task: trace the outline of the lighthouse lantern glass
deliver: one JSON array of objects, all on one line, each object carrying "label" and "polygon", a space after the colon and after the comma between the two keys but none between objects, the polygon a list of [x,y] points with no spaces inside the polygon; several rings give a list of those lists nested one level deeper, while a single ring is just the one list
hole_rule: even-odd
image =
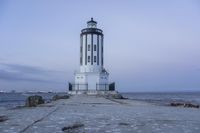
[{"label": "lighthouse lantern glass", "polygon": [[95,22],[88,22],[88,23],[87,27],[90,28],[96,28],[97,27]]}]

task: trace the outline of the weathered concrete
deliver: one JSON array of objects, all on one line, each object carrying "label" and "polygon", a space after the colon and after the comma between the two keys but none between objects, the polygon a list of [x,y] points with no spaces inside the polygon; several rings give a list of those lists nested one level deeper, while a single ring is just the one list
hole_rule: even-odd
[{"label": "weathered concrete", "polygon": [[8,116],[8,120],[0,123],[0,133],[50,133],[48,132],[56,133],[61,133],[65,131],[69,132],[102,133],[102,132],[129,133],[135,132],[136,133],[162,133],[200,133],[200,110],[192,108],[175,108],[167,106],[157,106],[147,103],[130,100],[106,99],[102,97],[81,95],[76,95],[66,99],[58,100],[51,103],[45,104],[38,107],[32,108],[25,108],[9,110],[1,109],[0,114],[2,116]]}]

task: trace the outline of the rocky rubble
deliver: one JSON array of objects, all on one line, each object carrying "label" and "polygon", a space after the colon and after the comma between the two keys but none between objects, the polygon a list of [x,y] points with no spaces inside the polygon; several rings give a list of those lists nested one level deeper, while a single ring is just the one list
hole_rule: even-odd
[{"label": "rocky rubble", "polygon": [[69,99],[70,96],[68,95],[57,95],[53,96],[52,100],[55,101],[61,99]]},{"label": "rocky rubble", "polygon": [[117,93],[113,94],[106,94],[105,97],[111,99],[126,99],[128,98],[124,98],[120,93]]},{"label": "rocky rubble", "polygon": [[197,105],[190,103],[183,103],[174,102],[170,103],[170,106],[176,107],[180,107],[191,108],[199,108],[200,106],[198,105]]},{"label": "rocky rubble", "polygon": [[8,117],[6,116],[0,116],[0,122],[4,122],[4,121],[8,120]]},{"label": "rocky rubble", "polygon": [[85,133],[84,132],[83,130],[79,130],[85,125],[79,122],[77,122],[73,124],[62,128],[62,131],[68,133],[83,133],[81,132]]},{"label": "rocky rubble", "polygon": [[29,96],[26,100],[25,106],[28,107],[35,107],[40,104],[44,104],[45,102],[43,98],[41,97],[43,96],[35,95],[33,96]]}]

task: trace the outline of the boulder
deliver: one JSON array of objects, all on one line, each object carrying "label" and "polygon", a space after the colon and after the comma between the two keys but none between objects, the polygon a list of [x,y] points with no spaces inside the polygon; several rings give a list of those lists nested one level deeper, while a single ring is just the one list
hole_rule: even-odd
[{"label": "boulder", "polygon": [[120,93],[115,93],[117,94],[108,94],[107,93],[106,98],[117,99],[127,99],[123,97]]},{"label": "boulder", "polygon": [[0,122],[4,122],[4,121],[8,120],[8,117],[6,116],[0,116]]},{"label": "boulder", "polygon": [[183,103],[176,103],[172,102],[174,103],[170,103],[170,106],[174,106],[175,107],[179,106],[183,106]]},{"label": "boulder", "polygon": [[199,105],[195,105],[190,103],[186,103],[185,102],[184,107],[195,108],[199,108]]},{"label": "boulder", "polygon": [[41,97],[43,96],[35,95],[33,96],[29,96],[26,100],[25,106],[28,107],[35,107],[40,104],[44,104],[45,102],[43,98]]},{"label": "boulder", "polygon": [[55,101],[61,99],[69,99],[69,95],[56,95],[54,96],[53,96],[52,100]]},{"label": "boulder", "polygon": [[62,131],[68,133],[85,133],[83,128],[84,126],[85,125],[79,122],[77,122],[73,124],[62,128]]}]

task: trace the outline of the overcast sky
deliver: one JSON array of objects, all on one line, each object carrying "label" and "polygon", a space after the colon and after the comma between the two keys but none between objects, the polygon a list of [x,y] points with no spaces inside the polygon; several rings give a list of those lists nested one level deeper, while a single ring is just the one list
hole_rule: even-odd
[{"label": "overcast sky", "polygon": [[109,0],[16,0],[0,0],[0,90],[15,90],[19,91],[28,90],[47,90],[63,91],[67,89],[68,81],[73,82],[74,78],[73,72],[79,68],[79,46],[80,30],[86,27],[86,23],[92,16],[98,23],[98,27],[104,31],[105,67],[110,72],[110,81],[115,81],[117,90],[122,91],[195,91],[200,90],[200,0]]}]

